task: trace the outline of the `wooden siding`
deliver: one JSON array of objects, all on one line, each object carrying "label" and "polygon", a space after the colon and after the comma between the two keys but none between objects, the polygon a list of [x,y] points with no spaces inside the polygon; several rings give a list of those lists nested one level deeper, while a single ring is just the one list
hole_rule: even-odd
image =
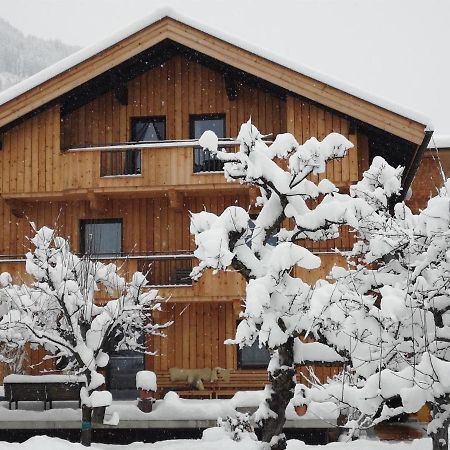
[{"label": "wooden siding", "polygon": [[69,169],[62,164],[60,152],[60,115],[58,106],[53,106],[4,133],[2,150],[0,150],[0,188],[3,195],[11,193],[29,193],[33,192],[52,193],[61,189],[62,180]]},{"label": "wooden siding", "polygon": [[171,319],[175,323],[165,331],[167,337],[152,336],[148,337],[149,345],[152,351],[158,351],[158,357],[146,356],[146,369],[158,371],[165,371],[172,367],[187,368],[198,368],[213,367],[236,368],[237,363],[235,347],[223,344],[226,339],[235,337],[237,314],[240,310],[231,302],[219,302],[214,304],[193,302],[188,305],[181,303],[170,303],[163,305],[164,311],[158,314],[155,319],[164,322]]},{"label": "wooden siding", "polygon": [[[144,255],[165,252],[194,251],[194,245],[189,230],[189,211],[196,212],[204,210],[220,213],[230,204],[236,204],[246,207],[248,203],[248,196],[218,196],[211,197],[199,197],[185,198],[182,211],[169,208],[169,201],[167,197],[150,199],[118,200],[108,203],[102,211],[92,211],[89,207],[89,202],[81,201],[66,203],[27,203],[24,218],[13,217],[4,202],[0,200],[0,216],[3,220],[3,231],[0,235],[0,255],[23,255],[29,247],[28,237],[32,232],[29,221],[33,221],[38,228],[45,225],[58,230],[61,235],[70,239],[73,251],[79,251],[81,219],[102,219],[115,218],[123,220],[123,251],[125,255]],[[181,302],[197,298],[215,299],[232,296],[240,298],[243,288],[243,282],[238,274],[217,274],[207,273],[203,279],[192,287],[180,287],[170,290],[166,289],[162,291],[164,295],[175,295]],[[0,272],[8,271],[17,276],[23,274],[23,263],[2,263],[0,258]],[[139,260],[131,260],[126,262],[124,270],[130,272],[138,268]]]}]

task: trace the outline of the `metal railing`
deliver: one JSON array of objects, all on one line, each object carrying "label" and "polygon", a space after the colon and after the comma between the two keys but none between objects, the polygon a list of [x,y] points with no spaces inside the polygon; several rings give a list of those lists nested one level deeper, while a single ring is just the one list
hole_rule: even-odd
[{"label": "metal railing", "polygon": [[133,150],[111,151],[102,151],[100,157],[100,177],[110,176],[131,175],[137,175],[141,174],[141,152],[138,148]]},{"label": "metal railing", "polygon": [[[145,274],[151,286],[188,286],[192,285],[192,281],[189,276],[194,264],[194,257],[192,253],[162,253],[123,255],[99,255],[91,256],[92,260],[97,260],[106,263],[110,262],[115,264],[119,267],[119,271],[123,270],[129,273],[139,271]],[[16,255],[0,255],[0,274],[2,271],[1,264],[23,264],[25,261],[25,257]]]},{"label": "metal railing", "polygon": [[223,171],[224,166],[224,162],[218,159],[216,155],[212,154],[209,150],[205,150],[200,147],[194,147],[193,152],[193,173],[214,172],[218,172]]},{"label": "metal railing", "polygon": [[192,285],[192,280],[189,275],[193,267],[193,254],[171,254],[173,255],[162,254],[158,255],[152,255],[148,257],[138,259],[137,270],[148,275],[146,275],[149,282],[152,286],[169,286]]},{"label": "metal railing", "polygon": [[[142,141],[97,146],[79,147],[70,148],[66,150],[68,153],[81,152],[89,152],[98,151],[101,153],[100,176],[136,175],[141,174],[141,151],[144,150],[158,148],[174,148],[193,147],[193,172],[196,173],[222,171],[224,163],[208,150],[199,147],[199,139],[188,139],[186,140]],[[228,147],[228,152],[235,152],[240,142],[233,138],[219,138],[218,143],[219,147]],[[266,141],[268,145],[272,141]]]}]

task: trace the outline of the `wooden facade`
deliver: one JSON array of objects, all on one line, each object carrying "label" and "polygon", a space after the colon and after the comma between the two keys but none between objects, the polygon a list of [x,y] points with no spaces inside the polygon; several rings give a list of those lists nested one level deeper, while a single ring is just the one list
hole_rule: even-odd
[{"label": "wooden facade", "polygon": [[[375,134],[390,142],[392,132],[398,129],[398,139],[405,140],[405,154],[415,148],[420,140],[417,124],[400,117],[389,122],[387,112],[370,105],[364,113],[363,102],[355,100],[353,117],[346,113],[329,98],[320,103],[320,95],[304,88],[303,95],[286,81],[275,84],[276,77],[262,74],[268,63],[245,77],[237,61],[233,76],[234,92],[231,96],[229,84],[231,53],[226,57],[217,50],[205,50],[206,55],[213,60],[198,57],[199,47],[192,44],[194,54],[184,51],[173,52],[162,62],[140,71],[125,82],[126,101],[116,94],[114,84],[74,107],[68,107],[65,85],[77,89],[90,79],[85,73],[90,66],[91,78],[132,57],[134,50],[123,56],[124,43],[121,47],[103,52],[100,63],[94,58],[61,75],[67,84],[57,84],[59,77],[45,82],[37,92],[32,90],[18,97],[16,105],[10,104],[9,115],[0,104],[1,129],[0,174],[0,272],[8,271],[17,278],[24,277],[24,264],[19,257],[29,248],[30,220],[39,227],[45,225],[58,229],[60,234],[69,238],[74,251],[80,251],[80,221],[84,219],[120,219],[122,223],[122,250],[125,257],[118,261],[126,272],[146,268],[152,262],[162,296],[168,297],[160,317],[174,320],[174,325],[168,329],[166,338],[149,338],[148,347],[159,352],[159,356],[146,358],[145,366],[163,377],[171,367],[189,368],[220,367],[231,369],[237,378],[247,372],[238,368],[236,347],[224,345],[224,340],[233,337],[243,299],[244,281],[234,273],[206,274],[198,283],[173,285],[167,276],[175,267],[168,256],[164,261],[155,259],[155,255],[186,254],[182,269],[187,269],[196,263],[191,256],[194,246],[189,231],[189,213],[204,210],[219,213],[232,203],[247,207],[253,195],[248,188],[225,181],[222,172],[193,174],[193,148],[162,148],[142,150],[140,174],[102,177],[100,172],[102,156],[98,151],[71,153],[68,149],[93,145],[105,145],[129,141],[131,119],[141,117],[164,117],[166,126],[165,139],[190,139],[190,116],[195,115],[224,114],[226,136],[237,136],[240,125],[250,117],[263,134],[291,132],[300,143],[313,136],[321,139],[333,131],[341,133],[356,145],[344,159],[328,164],[326,173],[315,179],[327,177],[344,191],[360,178],[376,151]],[[309,248],[322,254],[323,266],[315,271],[296,271],[298,275],[311,282],[325,276],[334,264],[342,261],[330,251],[336,247],[348,249],[352,242],[352,234],[345,230],[340,238],[331,242],[304,244]],[[198,31],[189,28],[191,35],[178,38],[181,44],[188,45]],[[141,32],[141,38],[148,36],[163,25],[159,22]],[[374,107],[379,113],[377,120],[361,123],[362,118],[375,116]],[[319,374],[323,379],[335,370],[320,368]],[[343,96],[342,103],[351,112],[351,98]],[[239,49],[223,44],[220,48],[240,53]],[[174,32],[173,21],[168,19],[166,26]],[[380,120],[390,124],[388,134]],[[226,67],[216,62],[225,57]],[[78,72],[78,83],[73,79]]]}]

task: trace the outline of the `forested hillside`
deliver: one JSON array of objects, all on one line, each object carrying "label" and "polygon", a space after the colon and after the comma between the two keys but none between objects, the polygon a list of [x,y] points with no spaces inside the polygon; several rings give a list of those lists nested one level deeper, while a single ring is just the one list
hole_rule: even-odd
[{"label": "forested hillside", "polygon": [[57,61],[78,50],[78,47],[67,45],[57,40],[46,40],[30,35],[27,36],[4,20],[0,17],[0,91],[1,91],[41,70]]}]

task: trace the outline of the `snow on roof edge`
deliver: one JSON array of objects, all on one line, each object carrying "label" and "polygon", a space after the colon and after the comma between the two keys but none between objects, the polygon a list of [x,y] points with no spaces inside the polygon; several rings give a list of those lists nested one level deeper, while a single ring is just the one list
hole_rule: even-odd
[{"label": "snow on roof edge", "polygon": [[319,72],[309,67],[297,64],[292,61],[267,51],[263,52],[261,48],[211,27],[186,16],[180,14],[170,7],[162,7],[144,18],[134,22],[96,43],[74,53],[0,93],[0,106],[77,65],[106,49],[149,26],[165,17],[169,17],[257,55],[342,91],[416,122],[425,125],[427,130],[434,130],[431,120],[427,116],[415,111],[396,104],[386,99],[367,92],[338,79]]},{"label": "snow on roof edge", "polygon": [[435,135],[433,134],[427,148],[429,149],[450,148],[450,135]]}]

